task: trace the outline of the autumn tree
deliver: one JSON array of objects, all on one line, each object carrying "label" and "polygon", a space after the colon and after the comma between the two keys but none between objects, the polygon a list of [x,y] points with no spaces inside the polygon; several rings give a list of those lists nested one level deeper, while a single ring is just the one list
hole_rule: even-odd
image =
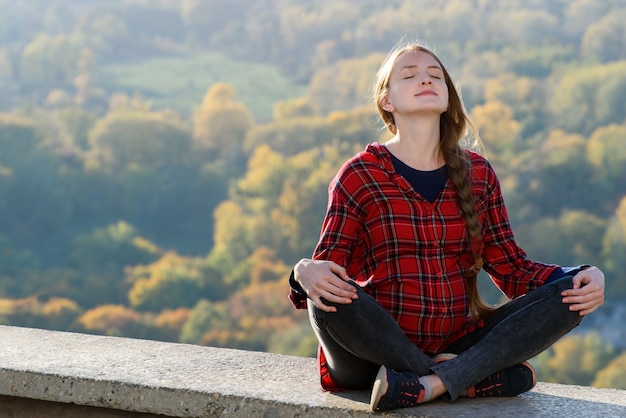
[{"label": "autumn tree", "polygon": [[266,351],[275,353],[305,357],[315,357],[319,343],[312,329],[308,318],[303,319],[271,335],[268,342]]},{"label": "autumn tree", "polygon": [[231,175],[238,175],[245,166],[246,156],[243,152],[243,145],[247,132],[253,125],[253,120],[251,115],[244,105],[235,101],[235,89],[227,83],[217,83],[207,90],[200,107],[194,111],[193,136],[196,146],[209,161],[219,162],[223,168]]},{"label": "autumn tree", "polygon": [[226,275],[224,279],[228,284],[234,284],[238,288],[254,284],[258,284],[264,282],[279,280],[289,274],[291,267],[286,265],[278,258],[275,250],[267,247],[259,247],[244,261],[237,266],[233,271]]},{"label": "autumn tree", "polygon": [[591,386],[599,388],[605,388],[626,389],[626,352],[623,352],[622,354],[616,357],[607,364],[605,368],[601,369],[596,375],[595,379],[591,384]]},{"label": "autumn tree", "polygon": [[205,332],[200,340],[200,344],[206,345],[265,351],[273,334],[280,332],[294,324],[294,320],[292,316],[293,308],[289,300],[285,296],[288,291],[288,285],[285,279],[270,282],[254,283],[235,293],[229,299],[226,306],[230,323],[227,329],[221,326],[212,327]]},{"label": "autumn tree", "polygon": [[36,326],[44,329],[63,330],[73,330],[75,326],[75,322],[83,312],[83,309],[74,301],[70,299],[57,297],[52,297],[41,306],[41,314],[42,322]]},{"label": "autumn tree", "polygon": [[[591,134],[595,129],[604,125],[615,123],[620,124],[624,122],[624,114],[626,114],[626,62],[619,61],[610,64],[587,67],[569,71],[564,74],[555,74],[555,88],[548,104],[554,127],[562,128],[570,132],[577,132],[587,135]],[[594,81],[600,79],[607,81],[599,86]]]},{"label": "autumn tree", "polygon": [[132,336],[136,338],[146,338],[150,336],[153,331],[150,325],[142,315],[129,308],[122,305],[102,305],[87,311],[80,316],[77,321],[84,331],[91,333],[114,336]]},{"label": "autumn tree", "polygon": [[519,123],[513,119],[513,112],[510,107],[500,102],[488,102],[483,105],[474,107],[472,111],[471,116],[479,132],[480,137],[485,146],[486,151],[492,163],[498,167],[511,167],[512,163],[515,159],[516,154],[521,148],[519,143],[521,127]]},{"label": "autumn tree", "polygon": [[275,121],[277,121],[294,118],[310,118],[319,115],[319,111],[316,105],[311,102],[309,98],[304,97],[286,101],[280,101],[275,104],[273,110],[273,117]]},{"label": "autumn tree", "polygon": [[182,328],[189,318],[191,314],[191,308],[178,308],[176,309],[164,309],[159,313],[158,313],[154,319],[154,324],[158,331],[158,339],[164,341],[178,342]]},{"label": "autumn tree", "polygon": [[565,384],[589,386],[594,380],[597,372],[605,368],[615,353],[613,346],[606,344],[595,331],[584,334],[577,333],[566,336],[557,342],[550,348],[536,357],[534,362],[537,366],[537,380]]},{"label": "autumn tree", "polygon": [[[486,102],[485,107],[491,102],[499,102],[504,104],[511,109],[512,113],[508,118],[517,122],[520,126],[520,135],[523,137],[528,137],[544,129],[546,124],[544,104],[547,97],[547,90],[542,86],[542,82],[538,79],[524,76],[517,76],[512,73],[507,73],[489,80],[485,84],[485,88],[484,93]],[[489,122],[500,125],[508,122],[502,122],[498,119],[493,119]],[[499,115],[490,115],[486,114],[485,116],[497,117]],[[480,122],[485,127],[486,121]],[[479,110],[473,109],[473,113]]]},{"label": "autumn tree", "polygon": [[187,321],[183,325],[180,336],[180,342],[187,343],[198,344],[201,340],[203,335],[208,332],[215,329],[230,329],[230,320],[228,316],[227,306],[226,302],[212,302],[205,299],[199,301],[192,309]]},{"label": "autumn tree", "polygon": [[127,281],[133,284],[128,294],[130,305],[139,310],[157,312],[163,309],[192,308],[200,299],[215,300],[223,300],[230,290],[222,281],[222,277],[201,258],[184,257],[169,251],[159,259],[149,265],[138,265],[128,270]]}]

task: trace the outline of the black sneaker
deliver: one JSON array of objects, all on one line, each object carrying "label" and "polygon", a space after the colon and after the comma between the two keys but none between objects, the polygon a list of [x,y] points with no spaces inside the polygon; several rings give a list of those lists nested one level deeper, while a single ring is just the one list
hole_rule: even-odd
[{"label": "black sneaker", "polygon": [[523,362],[488,376],[476,385],[468,388],[468,398],[491,397],[513,397],[530,390],[536,385],[536,378],[534,369],[529,363]]},{"label": "black sneaker", "polygon": [[424,387],[420,384],[418,375],[412,372],[400,372],[381,366],[375,380],[372,392],[370,405],[373,411],[385,411],[397,408],[402,408],[415,406],[421,403],[424,398]]}]

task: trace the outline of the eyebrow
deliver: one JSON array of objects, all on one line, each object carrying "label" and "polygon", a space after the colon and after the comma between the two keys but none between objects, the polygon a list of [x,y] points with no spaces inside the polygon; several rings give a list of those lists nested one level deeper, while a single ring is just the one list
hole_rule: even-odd
[{"label": "eyebrow", "polygon": [[[413,69],[419,67],[416,65],[407,65],[403,67],[398,71],[402,71],[406,69]],[[435,69],[443,71],[441,67],[437,65],[431,65],[426,67],[428,68],[426,69]]]}]

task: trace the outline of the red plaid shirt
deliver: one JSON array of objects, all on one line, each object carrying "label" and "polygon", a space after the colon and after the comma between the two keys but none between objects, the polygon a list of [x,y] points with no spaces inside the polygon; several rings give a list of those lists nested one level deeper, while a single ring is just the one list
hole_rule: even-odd
[{"label": "red plaid shirt", "polygon": [[[382,305],[398,322],[408,338],[427,354],[434,355],[482,324],[472,325],[469,315],[468,287],[464,274],[473,265],[474,259],[468,245],[468,234],[465,221],[458,207],[454,187],[448,180],[439,196],[432,204],[421,197],[403,177],[396,173],[387,147],[374,143],[345,163],[329,186],[329,204],[313,259],[331,260],[345,267],[349,275]],[[511,299],[542,285],[558,266],[530,261],[523,250],[515,243],[497,177],[487,160],[478,154],[470,151],[472,192],[482,227],[484,268],[498,287]],[[306,295],[292,288],[290,298],[297,308],[306,308]],[[324,357],[322,352],[320,356],[321,371],[328,381],[323,386],[332,390],[333,384],[326,372]]]}]

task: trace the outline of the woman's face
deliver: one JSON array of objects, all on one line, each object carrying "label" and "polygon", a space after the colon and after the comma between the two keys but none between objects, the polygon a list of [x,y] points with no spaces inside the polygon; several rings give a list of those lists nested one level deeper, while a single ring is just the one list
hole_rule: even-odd
[{"label": "woman's face", "polygon": [[436,59],[425,51],[409,50],[400,55],[393,66],[389,80],[388,94],[382,100],[382,108],[395,114],[409,114],[416,113],[441,115],[448,107],[448,89],[445,81],[443,69]]}]

